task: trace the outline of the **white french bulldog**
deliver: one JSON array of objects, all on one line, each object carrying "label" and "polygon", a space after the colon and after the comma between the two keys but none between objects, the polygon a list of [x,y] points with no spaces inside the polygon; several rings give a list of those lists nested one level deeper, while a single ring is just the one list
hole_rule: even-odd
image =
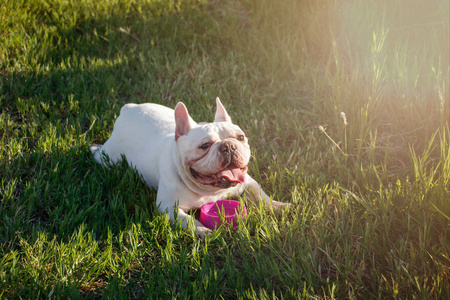
[{"label": "white french bulldog", "polygon": [[[184,103],[178,103],[174,110],[158,104],[128,104],[122,107],[120,114],[116,121],[110,138],[102,145],[91,145],[90,149],[98,163],[105,164],[105,154],[113,164],[117,163],[124,155],[129,165],[135,168],[141,174],[147,185],[157,189],[157,205],[162,213],[167,212],[172,223],[174,220],[174,208],[178,208],[178,217],[182,223],[183,228],[187,228],[188,210],[199,208],[205,204],[230,197],[235,197],[246,191],[251,198],[264,200],[268,209],[271,205],[279,209],[288,204],[271,200],[262,190],[258,183],[247,174],[247,167],[251,154],[247,139],[243,131],[234,124],[218,97],[214,123],[197,123],[190,117]],[[194,219],[197,235],[203,238],[210,230]]]}]

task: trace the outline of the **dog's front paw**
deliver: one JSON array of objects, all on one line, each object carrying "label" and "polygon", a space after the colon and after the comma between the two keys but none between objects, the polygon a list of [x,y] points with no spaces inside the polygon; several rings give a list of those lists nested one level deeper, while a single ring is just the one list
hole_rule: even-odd
[{"label": "dog's front paw", "polygon": [[271,204],[272,208],[277,211],[283,211],[281,210],[285,209],[289,210],[294,209],[295,206],[293,204],[289,203],[280,202],[276,201],[272,201]]},{"label": "dog's front paw", "polygon": [[206,227],[202,226],[197,226],[196,228],[196,232],[197,236],[203,240],[204,240],[206,236],[212,232],[212,230]]},{"label": "dog's front paw", "polygon": [[283,204],[280,208],[280,210],[284,209],[289,210],[293,210],[295,207],[295,205],[291,203],[283,203]]}]

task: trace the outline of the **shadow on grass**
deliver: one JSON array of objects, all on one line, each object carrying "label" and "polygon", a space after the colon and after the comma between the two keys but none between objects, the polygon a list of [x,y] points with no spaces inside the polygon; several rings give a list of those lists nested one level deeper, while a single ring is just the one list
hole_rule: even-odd
[{"label": "shadow on grass", "polygon": [[[125,102],[143,102],[151,94],[161,95],[161,91],[154,90],[159,87],[155,82],[165,81],[166,77],[170,77],[164,69],[165,65],[175,59],[220,42],[221,40],[211,29],[214,20],[204,11],[198,8],[203,5],[196,3],[183,3],[175,6],[171,3],[102,3],[92,8],[87,4],[57,4],[62,7],[33,6],[34,19],[24,24],[24,32],[18,33],[21,44],[11,41],[4,47],[7,59],[3,64],[5,69],[0,80],[0,103],[8,113],[19,118],[46,115],[56,116],[61,119],[72,116],[79,118],[82,113],[95,113],[119,109]],[[221,49],[223,45],[217,45],[216,49]],[[61,8],[67,9],[63,14]]]},{"label": "shadow on grass", "polygon": [[8,181],[2,180],[2,188],[3,200],[0,205],[2,213],[0,217],[0,240],[2,244],[17,245],[19,237],[25,237],[31,244],[43,234],[49,237],[55,237],[59,240],[64,241],[71,237],[83,225],[87,231],[93,233],[94,238],[103,239],[110,234],[116,234],[133,224],[143,222],[151,218],[154,208],[156,195],[144,184],[138,174],[124,163],[117,168],[106,168],[97,164],[86,149],[74,148],[67,151],[56,150],[52,153],[35,152],[23,155],[1,166],[0,171],[2,178],[8,178]]}]

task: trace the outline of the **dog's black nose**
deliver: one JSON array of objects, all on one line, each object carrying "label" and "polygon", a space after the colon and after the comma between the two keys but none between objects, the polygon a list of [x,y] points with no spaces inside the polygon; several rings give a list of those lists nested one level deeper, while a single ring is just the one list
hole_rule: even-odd
[{"label": "dog's black nose", "polygon": [[228,142],[223,142],[220,149],[221,151],[221,152],[225,153],[229,153],[235,151],[237,147],[233,144]]},{"label": "dog's black nose", "polygon": [[230,148],[228,144],[222,144],[221,149],[222,152],[227,153],[230,151]]}]

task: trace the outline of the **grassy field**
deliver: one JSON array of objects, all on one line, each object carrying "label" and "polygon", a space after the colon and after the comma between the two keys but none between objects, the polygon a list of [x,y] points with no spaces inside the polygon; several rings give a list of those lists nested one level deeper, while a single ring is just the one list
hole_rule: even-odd
[{"label": "grassy field", "polygon": [[[197,0],[7,0],[0,4],[0,298],[19,298],[246,299],[450,299],[450,29],[448,1],[392,0],[343,1]],[[157,102],[171,107],[183,100],[195,120],[212,121],[216,96],[220,97],[235,122],[247,131],[253,151],[249,172],[274,199],[295,204],[294,210],[277,215],[243,198],[250,215],[235,233],[221,227],[204,241],[197,239],[192,228],[184,231],[179,224],[170,224],[167,216],[156,213],[154,192],[146,187],[135,172],[124,165],[116,169],[105,169],[94,162],[88,147],[91,142],[102,143],[108,138],[121,106],[126,103]]]}]

